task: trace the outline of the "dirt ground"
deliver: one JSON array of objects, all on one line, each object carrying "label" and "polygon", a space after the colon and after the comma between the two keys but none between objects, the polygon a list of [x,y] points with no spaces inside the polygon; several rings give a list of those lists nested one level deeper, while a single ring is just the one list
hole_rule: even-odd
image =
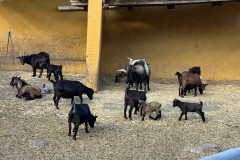
[{"label": "dirt ground", "polygon": [[[223,151],[232,148],[240,147],[240,104],[239,100],[240,94],[240,82],[236,81],[232,82],[210,82],[203,94],[194,97],[193,92],[181,99],[178,95],[178,89],[177,80],[156,79],[150,80],[150,85],[151,91],[147,93],[147,101],[159,101],[162,105],[162,118],[157,121],[151,120],[146,116],[145,121],[141,121],[140,114],[134,115],[132,121],[123,118],[124,92],[126,85],[124,82],[117,84],[114,83],[114,77],[101,77],[100,84],[100,91],[94,94],[94,98],[90,101],[85,94],[83,97],[83,102],[88,103],[93,114],[98,116],[94,129],[89,127],[90,134],[85,133],[84,125],[80,126],[76,142],[71,137],[67,136],[68,130],[67,116],[71,107],[70,103],[70,99],[60,99],[59,110],[56,109],[53,103],[53,94],[43,94],[43,98],[32,101],[26,101],[15,97],[17,90],[9,85],[11,78],[16,72],[0,72],[0,87],[1,91],[0,98],[0,159],[109,159],[161,159],[178,160],[197,159]],[[172,103],[175,97],[183,101],[194,102],[202,101],[206,119],[206,123],[203,123],[199,115],[195,113],[188,113],[188,120],[178,121],[180,111],[179,107],[173,108]],[[42,78],[35,77],[31,77],[32,72],[20,72],[20,76],[30,84],[41,88],[44,83],[48,88],[53,88],[51,83],[47,81],[45,71]],[[75,80],[84,82],[84,75],[68,74],[64,74],[64,79]],[[75,100],[78,104],[80,99],[76,96]]]}]

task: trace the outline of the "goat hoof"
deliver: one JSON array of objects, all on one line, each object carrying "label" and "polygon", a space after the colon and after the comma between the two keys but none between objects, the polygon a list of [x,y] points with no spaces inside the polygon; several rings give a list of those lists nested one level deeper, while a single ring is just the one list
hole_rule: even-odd
[{"label": "goat hoof", "polygon": [[123,117],[126,119],[127,119],[127,117]]},{"label": "goat hoof", "polygon": [[71,133],[68,133],[68,136],[71,136]]},{"label": "goat hoof", "polygon": [[74,137],[73,138],[76,142],[76,137]]},{"label": "goat hoof", "polygon": [[86,131],[86,133],[91,133],[88,131]]}]

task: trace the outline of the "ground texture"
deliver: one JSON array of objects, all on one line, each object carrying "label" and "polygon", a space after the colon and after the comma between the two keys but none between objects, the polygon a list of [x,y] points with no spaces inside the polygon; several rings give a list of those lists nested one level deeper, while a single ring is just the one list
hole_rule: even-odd
[{"label": "ground texture", "polygon": [[[232,148],[240,147],[240,104],[239,100],[240,94],[240,82],[210,82],[203,94],[194,97],[193,92],[181,99],[178,95],[178,89],[177,80],[154,79],[150,81],[150,85],[151,91],[147,93],[147,101],[159,101],[162,105],[162,118],[157,121],[151,120],[146,116],[145,121],[141,121],[140,114],[133,115],[133,120],[124,119],[123,114],[125,82],[114,84],[114,77],[101,77],[100,84],[100,91],[94,94],[94,98],[90,101],[85,94],[83,97],[83,102],[88,103],[93,114],[98,116],[94,129],[89,127],[90,134],[85,133],[84,125],[80,126],[76,142],[71,137],[67,136],[68,130],[67,116],[71,107],[70,103],[70,99],[60,99],[59,110],[56,109],[52,99],[54,94],[43,94],[43,98],[32,101],[27,101],[15,97],[17,90],[9,85],[11,78],[16,72],[0,72],[0,88],[1,92],[0,97],[0,159],[125,159],[167,159],[171,160],[176,159],[183,160],[192,159],[196,159]],[[195,113],[188,113],[188,120],[178,121],[180,111],[179,107],[173,108],[172,103],[175,97],[183,101],[194,102],[202,101],[206,119],[206,123],[203,123],[199,115]],[[35,77],[31,77],[32,72],[20,72],[20,76],[30,84],[41,88],[43,84],[52,89],[52,84],[46,78],[46,73],[44,73],[42,78]],[[84,75],[70,74],[64,74],[64,79],[77,80],[84,83]],[[76,96],[75,100],[78,104],[80,99]]]}]

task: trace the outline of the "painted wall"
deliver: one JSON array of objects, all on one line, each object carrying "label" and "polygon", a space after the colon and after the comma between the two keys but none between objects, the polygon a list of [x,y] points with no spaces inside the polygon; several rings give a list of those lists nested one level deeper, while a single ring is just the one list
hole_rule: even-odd
[{"label": "painted wall", "polygon": [[157,7],[135,8],[129,12],[126,7],[112,10],[104,10],[103,15],[103,22],[101,66],[101,73],[105,75],[115,75],[117,69],[123,68],[128,63],[127,56],[136,59],[144,58],[150,65],[152,73],[151,78],[177,78],[173,75],[178,71],[184,71],[193,66],[201,66],[203,79],[216,80],[240,80],[240,3],[236,2],[224,3],[222,7],[210,7],[211,4],[176,6],[175,9],[167,10],[165,6]]},{"label": "painted wall", "polygon": [[[0,2],[0,52],[1,64],[0,69],[5,70],[20,70],[31,69],[31,67],[21,66],[19,59],[14,58],[25,52],[29,54],[39,53],[41,50],[50,53],[51,63],[56,64],[62,64],[64,73],[67,71],[72,72],[85,73],[86,69],[85,59],[87,31],[87,12],[83,11],[58,11],[57,8],[60,5],[70,5],[69,0],[43,0],[39,1],[35,0],[13,0],[5,2]],[[9,44],[9,52],[6,60],[6,54],[8,37],[7,36],[10,30],[12,34],[12,39]]]},{"label": "painted wall", "polygon": [[[101,55],[101,75],[115,75],[117,69],[123,68],[128,62],[127,57],[136,58],[145,58],[150,65],[152,73],[151,78],[177,78],[174,75],[176,71],[183,71],[193,66],[201,66],[202,72],[204,79],[217,80],[236,80],[240,79],[240,11],[240,3],[236,2],[224,3],[222,7],[210,7],[212,4],[191,5],[177,6],[172,10],[167,10],[165,6],[157,7],[134,8],[133,11],[128,11],[127,8],[119,8],[112,10],[103,10],[103,19]],[[0,3],[0,70],[31,70],[31,67],[22,66],[19,61],[15,57],[24,52],[29,54],[36,53],[43,51],[49,52],[53,64],[62,64],[64,72],[86,73],[86,65],[85,61],[86,57],[87,27],[87,12],[81,11],[57,11],[57,5],[70,5],[69,0],[43,0],[39,1],[33,0],[13,0]],[[6,60],[7,34],[10,30],[12,34],[12,40],[9,45],[9,52]]]}]

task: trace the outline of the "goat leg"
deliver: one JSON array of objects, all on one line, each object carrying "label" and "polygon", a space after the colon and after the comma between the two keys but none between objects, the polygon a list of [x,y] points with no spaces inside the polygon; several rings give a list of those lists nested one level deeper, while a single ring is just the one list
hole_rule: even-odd
[{"label": "goat leg", "polygon": [[182,117],[184,114],[183,112],[180,114],[179,121],[181,121]]},{"label": "goat leg", "polygon": [[31,76],[35,77],[36,75],[36,68],[35,67],[31,68],[33,69],[33,75]]},{"label": "goat leg", "polygon": [[149,75],[147,78],[147,85],[148,91],[150,91],[149,84]]},{"label": "goat leg", "polygon": [[204,123],[205,121],[204,112],[200,112],[202,113],[202,119]]},{"label": "goat leg", "polygon": [[131,117],[133,108],[134,107],[130,106],[129,113],[129,119],[132,120],[132,115]]},{"label": "goat leg", "polygon": [[145,114],[143,114],[142,119],[143,122],[144,120]]},{"label": "goat leg", "polygon": [[127,105],[128,104],[124,103],[124,118],[127,119],[126,113],[127,109]]},{"label": "goat leg", "polygon": [[69,123],[69,129],[68,136],[71,136],[71,121],[67,122]]},{"label": "goat leg", "polygon": [[195,92],[194,96],[197,96],[197,87],[195,85]]},{"label": "goat leg", "polygon": [[88,129],[88,125],[86,121],[85,124],[85,132],[88,133],[89,133]]},{"label": "goat leg", "polygon": [[40,71],[39,78],[41,78],[43,72],[43,68],[41,66]]},{"label": "goat leg", "polygon": [[187,120],[187,111],[185,114],[185,120]]},{"label": "goat leg", "polygon": [[59,109],[58,105],[60,98],[58,95],[56,98],[56,108]]},{"label": "goat leg", "polygon": [[76,123],[74,129],[75,127],[75,132],[73,138],[75,140],[76,140],[76,136],[78,131],[79,125],[79,123]]}]

